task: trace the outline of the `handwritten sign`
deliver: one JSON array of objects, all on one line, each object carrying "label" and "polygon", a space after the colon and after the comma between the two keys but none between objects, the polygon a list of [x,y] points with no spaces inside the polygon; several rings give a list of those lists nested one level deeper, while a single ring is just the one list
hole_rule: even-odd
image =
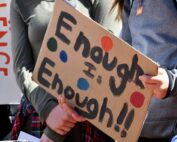
[{"label": "handwritten sign", "polygon": [[17,84],[15,80],[13,69],[11,51],[11,37],[9,17],[10,5],[10,0],[1,0],[0,5],[0,104],[16,104],[20,102],[21,93],[20,92],[18,88]]},{"label": "handwritten sign", "polygon": [[33,75],[33,79],[42,87],[55,96],[62,95],[66,97],[70,104],[72,104],[77,112],[85,117],[93,124],[108,135],[117,140],[123,142],[131,141],[132,142],[137,141],[146,115],[148,106],[151,96],[151,90],[145,89],[138,77],[145,73],[152,74],[156,74],[157,70],[157,65],[149,59],[124,42],[107,31],[102,27],[90,19],[81,14],[65,2],[61,1],[56,1],[52,19],[47,30],[47,33],[43,42],[39,57]]}]

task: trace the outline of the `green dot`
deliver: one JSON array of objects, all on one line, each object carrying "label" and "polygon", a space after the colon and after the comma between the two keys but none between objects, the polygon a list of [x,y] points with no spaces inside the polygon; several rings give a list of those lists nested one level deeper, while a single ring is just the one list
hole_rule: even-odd
[{"label": "green dot", "polygon": [[48,40],[47,45],[48,49],[52,52],[55,52],[57,49],[57,42],[55,38],[52,37]]}]

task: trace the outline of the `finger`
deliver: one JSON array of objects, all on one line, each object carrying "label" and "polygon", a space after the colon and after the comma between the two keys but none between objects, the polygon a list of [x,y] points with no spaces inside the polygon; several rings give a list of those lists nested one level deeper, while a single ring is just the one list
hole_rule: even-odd
[{"label": "finger", "polygon": [[64,96],[60,96],[60,101],[61,105],[67,102],[66,101],[66,100]]},{"label": "finger", "polygon": [[161,99],[165,97],[165,93],[164,93],[157,89],[158,88],[160,87],[158,85],[154,85],[146,84],[145,87],[153,90],[153,94],[152,95],[159,99]]},{"label": "finger", "polygon": [[61,102],[61,97],[63,97],[59,95],[57,99],[58,99],[58,103],[60,106]]},{"label": "finger", "polygon": [[73,115],[72,116],[76,121],[81,122],[86,121],[86,119],[75,112],[71,114]]},{"label": "finger", "polygon": [[66,135],[67,133],[67,132],[61,129],[56,130],[57,133],[61,135]]},{"label": "finger", "polygon": [[81,116],[72,108],[66,103],[64,103],[63,102],[62,107],[68,114],[72,116],[75,121],[81,122],[85,121],[85,118]]},{"label": "finger", "polygon": [[60,130],[66,133],[70,131],[72,127],[73,128],[74,127],[61,126],[63,127],[60,127]]},{"label": "finger", "polygon": [[73,108],[68,104],[63,96],[62,95],[59,99],[60,103],[61,106],[63,110],[65,110],[68,114],[72,115],[71,114],[73,110]]},{"label": "finger", "polygon": [[60,95],[59,95],[57,99],[58,99],[59,106],[60,104],[62,106],[63,103],[66,103],[66,100],[64,96]]},{"label": "finger", "polygon": [[160,76],[153,76],[145,75],[141,75],[143,76],[139,76],[139,78],[143,83],[144,85],[144,83],[149,84],[157,84],[161,83],[161,79]]},{"label": "finger", "polygon": [[[66,103],[62,103],[61,106],[62,104],[62,108],[66,113],[67,111],[68,115],[72,117],[72,116],[75,112],[72,107],[71,107]],[[72,122],[76,122],[77,121],[73,118],[74,121],[70,121]],[[71,118],[71,120],[72,120],[72,119]]]},{"label": "finger", "polygon": [[[64,126],[72,128],[75,126],[76,122],[72,117],[70,118],[74,120],[72,121],[70,121],[70,119],[64,122],[63,126]],[[74,121],[74,122],[73,123],[73,121]]]},{"label": "finger", "polygon": [[74,113],[71,111],[74,111],[72,107],[69,106],[65,100],[66,99],[62,96],[60,96],[59,95],[58,100],[60,106],[68,115],[70,117],[69,122],[74,123],[76,123],[76,120],[72,117],[72,113]]},{"label": "finger", "polygon": [[63,96],[59,96],[58,99],[59,102],[63,110],[64,110],[70,115],[74,118],[75,121],[74,122],[76,121],[81,122],[85,121],[86,119],[83,117],[77,114],[77,112],[75,112],[75,110],[67,104],[67,103],[64,97]]},{"label": "finger", "polygon": [[163,99],[166,95],[166,93],[164,92],[160,92],[156,90],[153,91],[153,96],[157,98],[158,99]]},{"label": "finger", "polygon": [[62,109],[66,112],[69,118],[65,119],[68,121],[72,123],[76,123],[76,121],[72,116],[72,115],[74,112],[73,108],[68,105],[62,97],[60,97],[60,105]]},{"label": "finger", "polygon": [[144,87],[150,89],[155,90],[160,87],[159,86],[158,84],[152,84],[144,83]]}]

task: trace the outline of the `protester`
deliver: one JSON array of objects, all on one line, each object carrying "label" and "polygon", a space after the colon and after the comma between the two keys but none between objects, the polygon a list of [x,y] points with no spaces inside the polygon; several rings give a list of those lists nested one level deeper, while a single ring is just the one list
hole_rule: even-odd
[{"label": "protester", "polygon": [[148,112],[148,115],[143,127],[139,142],[166,142],[170,141],[176,130],[177,114],[177,17],[176,0],[136,0],[132,1],[128,0],[115,0],[114,7],[118,5],[119,9],[118,20],[122,17],[123,21],[123,27],[122,31],[121,36],[124,40],[159,64],[158,73],[154,76],[147,74],[140,76],[140,78],[145,87],[152,89],[153,95]]},{"label": "protester", "polygon": [[[70,114],[64,111],[58,104],[57,100],[52,96],[37,85],[31,78],[32,74],[38,55],[44,36],[45,32],[53,10],[54,0],[26,0],[28,1],[20,0],[12,0],[11,5],[11,15],[12,37],[12,51],[14,62],[14,68],[17,82],[23,93],[24,94],[21,101],[20,108],[17,115],[12,131],[12,139],[16,139],[18,137],[19,131],[24,131],[29,133],[35,136],[40,137],[45,127],[45,133],[40,140],[43,142],[48,141],[63,141],[66,137],[62,137],[59,135],[66,135],[75,126],[76,122],[85,120],[81,116],[77,115],[73,110],[74,117]],[[68,0],[68,2],[81,12],[94,20],[105,27],[108,30],[112,32],[117,35],[120,31],[120,23],[114,20],[117,12],[116,10],[110,11],[112,4],[113,0],[109,0],[109,2],[106,0]],[[82,125],[84,129],[82,129],[83,141],[90,142],[95,142],[98,140],[102,142],[114,141],[103,133],[87,122],[83,122]],[[68,140],[69,141],[79,141],[72,137]],[[80,130],[80,124],[79,127]]]},{"label": "protester", "polygon": [[8,133],[10,132],[12,125],[9,117],[11,116],[10,111],[10,105],[0,105],[0,115],[1,113],[0,122],[0,140],[3,140]]}]

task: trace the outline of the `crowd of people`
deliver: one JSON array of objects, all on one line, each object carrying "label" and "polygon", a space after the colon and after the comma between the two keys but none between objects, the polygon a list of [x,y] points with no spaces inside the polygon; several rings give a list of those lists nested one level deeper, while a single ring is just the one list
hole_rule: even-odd
[{"label": "crowd of people", "polygon": [[[148,88],[152,90],[153,94],[148,111],[148,115],[143,126],[138,142],[170,142],[177,133],[177,53],[177,0],[102,0],[65,0],[82,13],[97,22],[116,35],[159,64],[157,75],[153,76],[149,74],[144,74],[139,77],[145,88]],[[15,75],[19,86],[23,94],[20,105],[12,124],[9,124],[11,129],[9,139],[17,139],[20,131],[24,131],[41,139],[41,142],[69,142],[73,141],[82,142],[113,142],[115,140],[105,134],[90,123],[83,117],[76,113],[72,107],[67,103],[64,97],[59,96],[58,100],[36,84],[32,79],[32,73],[34,69],[45,33],[52,13],[55,0],[30,0],[26,1],[22,0],[12,0],[11,5],[10,12],[12,32],[12,50]],[[57,117],[56,121],[52,120]]]}]

